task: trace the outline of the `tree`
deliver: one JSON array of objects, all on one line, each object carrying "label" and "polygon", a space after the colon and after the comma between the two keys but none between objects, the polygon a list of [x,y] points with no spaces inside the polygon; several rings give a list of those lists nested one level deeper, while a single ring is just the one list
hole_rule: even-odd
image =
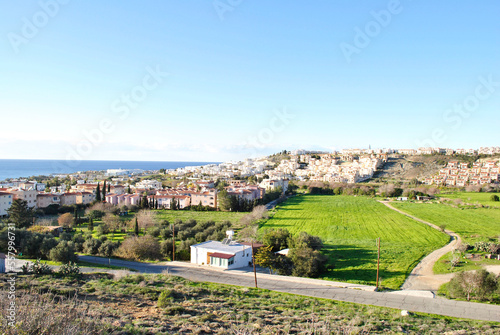
[{"label": "tree", "polygon": [[175,210],[179,209],[177,207],[177,200],[176,202],[175,198],[174,196],[171,200],[170,204],[170,208],[171,210]]},{"label": "tree", "polygon": [[131,188],[129,184],[127,188],[127,193],[130,194],[132,194]]},{"label": "tree", "polygon": [[57,261],[65,263],[72,262],[76,262],[77,260],[78,259],[74,249],[73,242],[64,241],[60,241],[58,245],[50,251],[50,260],[55,261]]},{"label": "tree", "polygon": [[111,184],[108,184],[107,188],[107,192],[110,193],[111,191]]},{"label": "tree", "polygon": [[290,233],[286,229],[281,228],[277,229],[273,229],[267,230],[262,238],[262,242],[266,245],[271,246],[273,252],[275,252],[288,248],[288,242],[291,237]]},{"label": "tree", "polygon": [[137,217],[136,216],[135,221],[134,232],[136,236],[139,236],[139,226]]},{"label": "tree", "polygon": [[99,202],[102,200],[101,198],[100,183],[97,184],[96,193],[96,201]]},{"label": "tree", "polygon": [[27,201],[19,199],[15,199],[12,203],[10,208],[7,211],[9,215],[9,221],[15,224],[16,228],[26,228],[32,225],[34,216],[34,210],[28,207]]},{"label": "tree", "polygon": [[93,231],[94,230],[93,219],[91,216],[89,219],[88,229],[89,231]]},{"label": "tree", "polygon": [[484,300],[490,296],[497,288],[497,283],[493,274],[490,273],[485,270],[475,271],[461,272],[455,275],[450,282],[448,286],[450,295],[455,298],[465,298],[469,301],[471,298],[475,298],[479,300]]},{"label": "tree", "polygon": [[154,260],[159,259],[162,257],[160,249],[160,245],[156,239],[149,235],[145,235],[147,236],[137,237],[135,236],[125,239],[117,251],[117,255],[124,258],[136,260]]},{"label": "tree", "polygon": [[66,213],[61,215],[60,215],[58,219],[58,224],[63,227],[66,228],[70,228],[73,226],[74,222],[74,216],[70,213]]},{"label": "tree", "polygon": [[74,221],[73,226],[76,226],[74,227],[78,226],[78,207],[75,206],[74,213]]},{"label": "tree", "polygon": [[103,219],[103,223],[106,224],[109,229],[113,232],[114,232],[119,228],[121,221],[116,215],[109,213],[105,215],[105,216]]},{"label": "tree", "polygon": [[103,183],[102,196],[102,201],[105,201],[106,197],[106,181],[105,179]]},{"label": "tree", "polygon": [[269,268],[270,274],[272,274],[272,270],[274,270],[275,258],[276,258],[274,253],[272,250],[272,246],[264,246],[259,248],[259,249],[255,254],[254,259],[256,264],[266,268]]},{"label": "tree", "polygon": [[327,258],[318,251],[311,248],[307,248],[291,249],[289,255],[289,256],[293,263],[292,275],[300,277],[316,277],[323,271],[325,262]]}]

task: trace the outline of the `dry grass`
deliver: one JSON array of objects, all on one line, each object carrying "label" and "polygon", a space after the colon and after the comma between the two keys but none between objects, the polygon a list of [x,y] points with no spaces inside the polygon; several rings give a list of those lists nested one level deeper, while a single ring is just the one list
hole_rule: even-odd
[{"label": "dry grass", "polygon": [[[18,319],[18,328],[8,328],[3,319],[0,333],[5,334],[242,334],[393,334],[407,333],[412,334],[458,334],[466,328],[468,334],[498,334],[500,327],[495,323],[468,321],[418,314],[402,317],[399,310],[331,301],[262,290],[225,285],[193,282],[167,274],[145,275],[126,275],[122,273],[114,277],[107,274],[86,274],[79,280],[46,276],[19,276],[17,285],[19,306]],[[5,310],[8,299],[2,296],[1,307]],[[157,306],[161,291],[164,297],[162,307]],[[3,280],[0,284],[0,291],[5,292],[7,286]]]}]

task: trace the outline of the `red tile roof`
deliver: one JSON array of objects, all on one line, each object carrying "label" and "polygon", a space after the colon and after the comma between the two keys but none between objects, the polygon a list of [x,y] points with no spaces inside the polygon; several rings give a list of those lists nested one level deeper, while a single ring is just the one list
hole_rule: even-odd
[{"label": "red tile roof", "polygon": [[213,253],[208,256],[212,257],[225,259],[229,259],[235,256],[234,255],[234,254],[215,253]]}]

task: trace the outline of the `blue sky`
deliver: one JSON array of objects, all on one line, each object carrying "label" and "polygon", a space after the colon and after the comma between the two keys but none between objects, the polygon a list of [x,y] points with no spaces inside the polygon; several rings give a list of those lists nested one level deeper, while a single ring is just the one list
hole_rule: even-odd
[{"label": "blue sky", "polygon": [[327,1],[303,2],[250,0],[182,1],[72,1],[65,0],[17,1],[0,0],[0,158],[221,161],[299,148],[328,150],[355,147],[390,148],[416,148],[421,145],[459,148],[464,147],[497,146],[500,118],[500,1]]}]

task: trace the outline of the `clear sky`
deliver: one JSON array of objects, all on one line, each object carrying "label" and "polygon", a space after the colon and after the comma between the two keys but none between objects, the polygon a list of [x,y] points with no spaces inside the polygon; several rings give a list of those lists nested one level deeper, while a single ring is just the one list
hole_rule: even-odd
[{"label": "clear sky", "polygon": [[98,1],[53,0],[25,1],[0,0],[0,158],[221,161],[299,148],[328,150],[346,148],[416,148],[423,145],[457,148],[474,148],[500,145],[500,1],[488,1],[372,1],[325,0],[311,1],[218,0]]}]

